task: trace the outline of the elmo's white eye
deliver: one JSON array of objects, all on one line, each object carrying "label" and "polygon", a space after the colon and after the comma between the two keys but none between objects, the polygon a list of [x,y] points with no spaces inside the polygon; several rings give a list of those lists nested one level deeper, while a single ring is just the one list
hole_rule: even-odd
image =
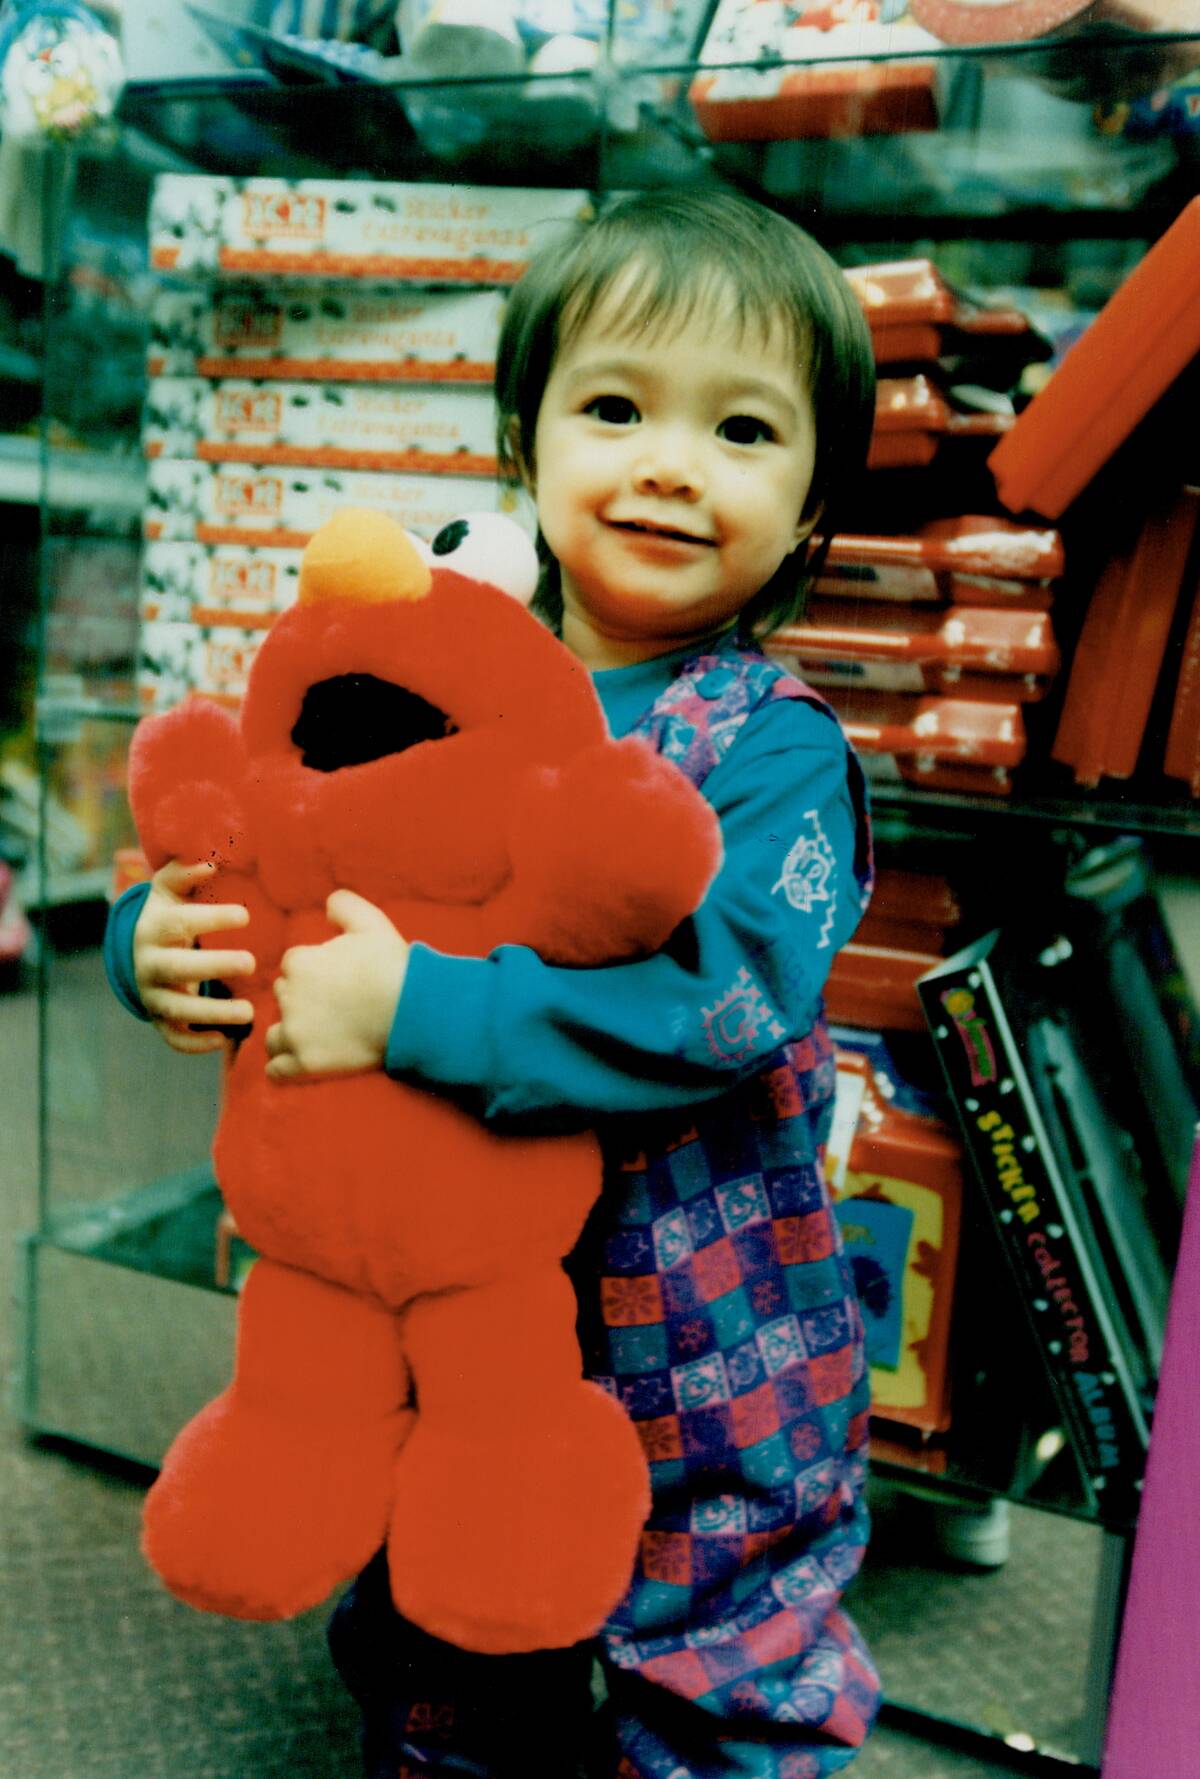
[{"label": "elmo's white eye", "polygon": [[527,606],[533,598],[539,574],[536,549],[525,531],[516,521],[501,514],[471,513],[451,521],[438,532],[432,543],[432,564],[436,567],[448,567],[469,578],[493,585]]}]

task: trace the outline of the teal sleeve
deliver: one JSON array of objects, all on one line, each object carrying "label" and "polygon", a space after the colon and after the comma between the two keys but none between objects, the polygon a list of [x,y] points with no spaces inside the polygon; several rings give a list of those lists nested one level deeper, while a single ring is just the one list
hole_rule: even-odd
[{"label": "teal sleeve", "polygon": [[128,1010],[140,1019],[149,1019],[138,992],[133,962],[133,939],[134,929],[150,889],[149,881],[133,885],[110,907],[103,942],[103,961],[109,983],[117,997]]},{"label": "teal sleeve", "polygon": [[573,1122],[701,1102],[757,1070],[781,1044],[806,1034],[817,1015],[831,959],[859,922],[861,906],[854,870],[856,818],[848,781],[846,743],[833,719],[801,700],[780,700],[749,719],[728,755],[710,774],[703,791],[720,818],[726,857],[703,905],[653,958],[605,967],[574,969],[545,964],[528,948],[505,945],[483,960],[449,957],[417,944],[388,1042],[387,1071],[445,1088],[489,1121]]}]

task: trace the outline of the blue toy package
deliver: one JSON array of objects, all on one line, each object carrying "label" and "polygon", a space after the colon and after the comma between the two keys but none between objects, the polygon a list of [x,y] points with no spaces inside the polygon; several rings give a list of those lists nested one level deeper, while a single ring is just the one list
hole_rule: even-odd
[{"label": "blue toy package", "polygon": [[0,128],[9,140],[76,139],[111,121],[123,81],[121,53],[111,31],[96,13],[74,0],[13,0],[0,11]]},{"label": "blue toy package", "polygon": [[854,1275],[863,1317],[866,1352],[869,1363],[895,1371],[900,1364],[904,1325],[904,1284],[915,1220],[914,1210],[879,1197],[856,1196],[839,1201],[835,1207],[846,1253]]}]

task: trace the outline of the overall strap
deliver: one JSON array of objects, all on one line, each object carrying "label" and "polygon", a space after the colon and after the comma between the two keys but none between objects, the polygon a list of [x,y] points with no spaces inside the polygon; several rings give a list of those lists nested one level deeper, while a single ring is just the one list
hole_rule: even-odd
[{"label": "overall strap", "polygon": [[[646,738],[663,757],[670,759],[698,789],[734,743],[744,722],[753,711],[779,698],[801,699],[823,712],[836,724],[837,717],[821,695],[756,649],[740,648],[690,659],[631,731]],[[865,780],[855,753],[847,748],[847,766],[849,785],[857,820],[854,872],[864,909],[873,887],[873,862]]]}]

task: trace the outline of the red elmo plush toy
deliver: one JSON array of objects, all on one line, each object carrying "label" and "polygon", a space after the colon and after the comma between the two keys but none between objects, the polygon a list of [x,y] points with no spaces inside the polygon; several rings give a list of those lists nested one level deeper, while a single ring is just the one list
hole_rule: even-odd
[{"label": "red elmo plush toy", "polygon": [[456,522],[429,550],[381,515],[345,511],[314,536],[305,554],[298,603],[278,618],[258,652],[239,719],[200,697],[139,725],[130,756],[130,798],[148,860],[214,858],[220,867],[205,895],[249,908],[255,1026],[230,1056],[214,1151],[217,1179],[241,1233],[259,1254],[241,1294],[234,1382],[180,1433],[146,1502],[144,1550],[170,1591],[197,1607],[246,1618],[284,1618],[316,1604],[387,1543],[397,1609],[429,1632],[475,1651],[506,1652],[569,1644],[596,1631],[627,1587],[649,1498],[641,1446],[619,1403],[581,1376],[573,1294],[562,1266],[600,1189],[600,1153],[593,1133],[535,1136],[492,1131],[443,1096],[374,1071],[278,1084],[265,1076],[264,1033],[278,1016],[271,988],[285,949],[334,937],[326,899],[347,887],[380,906],[403,935],[453,954],[483,956],[502,943],[525,945],[558,964],[588,965],[653,951],[699,902],[720,860],[713,813],[679,772],[638,740],[612,741],[586,670],[500,585],[518,528],[498,518]]}]

